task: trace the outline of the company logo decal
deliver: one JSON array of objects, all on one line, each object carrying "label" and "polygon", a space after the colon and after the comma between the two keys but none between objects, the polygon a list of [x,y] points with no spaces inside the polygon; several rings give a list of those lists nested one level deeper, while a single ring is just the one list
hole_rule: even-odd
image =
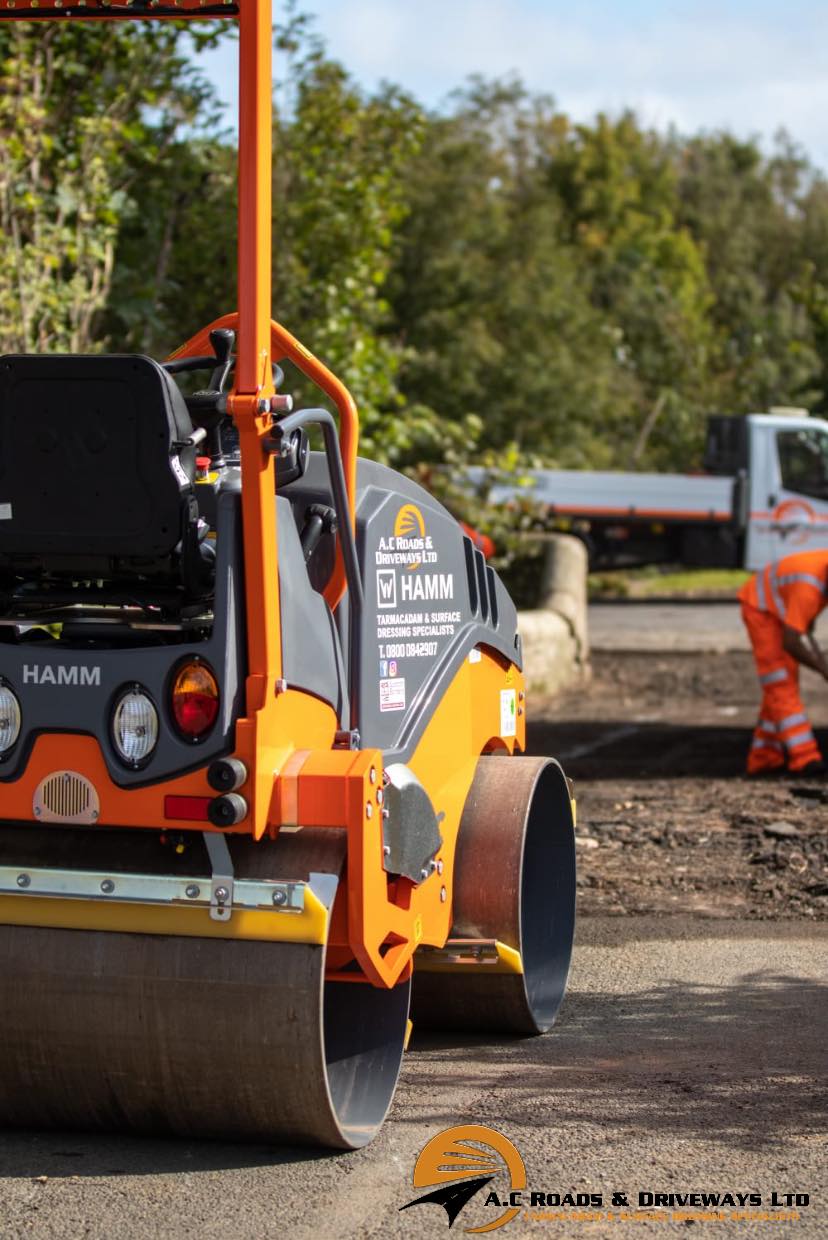
[{"label": "company logo decal", "polygon": [[792,546],[804,544],[809,540],[810,528],[814,524],[816,515],[814,509],[807,501],[798,499],[790,499],[782,502],[773,510],[771,528],[780,534]]},{"label": "company logo decal", "polygon": [[[498,1196],[491,1192],[488,1199],[507,1205],[511,1193],[526,1188],[527,1180],[523,1159],[514,1144],[499,1131],[484,1125],[466,1124],[453,1127],[438,1134],[428,1142],[419,1155],[413,1172],[413,1187],[420,1188],[436,1185],[432,1190],[401,1207],[403,1211],[416,1205],[435,1204],[445,1209],[451,1227],[459,1214],[477,1193],[497,1177],[508,1177],[509,1189]],[[464,1228],[468,1234],[491,1232],[506,1225],[521,1213],[520,1205],[510,1205],[495,1218],[481,1226]]]},{"label": "company logo decal", "polygon": [[[395,519],[393,536],[388,542],[388,550],[396,553],[395,562],[404,564],[408,572],[417,569],[424,563],[433,563],[437,560],[431,537],[427,536],[425,520],[420,509],[411,502],[402,506],[398,511]],[[381,540],[381,548],[385,550],[385,540]]]},{"label": "company logo decal", "polygon": [[378,569],[376,573],[378,608],[397,608],[396,575],[394,569]]},{"label": "company logo decal", "polygon": [[[425,547],[426,532],[424,519],[419,508],[413,504],[406,504],[398,511],[394,526],[394,535],[397,547],[402,550],[409,547],[414,551]],[[423,561],[419,559],[407,565],[409,571],[418,568]]]},{"label": "company logo decal", "polygon": [[501,1229],[520,1215],[524,1222],[576,1223],[661,1222],[687,1223],[718,1222],[801,1221],[811,1202],[811,1194],[785,1186],[768,1191],[745,1190],[714,1185],[709,1189],[696,1187],[685,1191],[629,1188],[593,1191],[527,1189],[527,1176],[522,1156],[514,1144],[498,1130],[479,1124],[463,1124],[444,1130],[429,1140],[415,1161],[413,1187],[428,1190],[399,1208],[405,1210],[424,1205],[438,1206],[446,1212],[449,1229],[472,1202],[463,1222],[484,1221],[464,1227],[465,1234],[482,1234]]}]

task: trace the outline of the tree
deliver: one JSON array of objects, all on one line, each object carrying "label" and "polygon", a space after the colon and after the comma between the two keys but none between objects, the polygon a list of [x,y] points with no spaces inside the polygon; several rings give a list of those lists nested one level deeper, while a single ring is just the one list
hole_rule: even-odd
[{"label": "tree", "polygon": [[707,373],[713,337],[708,314],[713,299],[702,254],[689,228],[681,221],[679,186],[669,146],[662,137],[642,129],[633,114],[627,113],[614,121],[600,114],[592,125],[578,125],[549,151],[548,184],[561,199],[573,243],[580,248],[593,306],[604,314],[616,338],[616,363],[629,379],[630,402],[617,444],[617,463],[669,467],[671,461],[699,451],[703,435]]},{"label": "tree", "polygon": [[[362,452],[380,459],[400,461],[422,421],[400,418],[401,399],[396,380],[402,352],[391,331],[385,291],[394,234],[406,209],[399,169],[417,147],[421,126],[421,110],[403,93],[388,86],[371,95],[359,89],[340,65],[327,58],[304,17],[291,13],[287,26],[277,30],[277,46],[287,60],[287,75],[281,80],[274,116],[274,314],[342,377],[356,397],[362,423]],[[117,328],[133,345],[163,351],[220,313],[236,308],[236,147],[229,134],[217,138],[181,141],[162,162],[147,170],[138,187],[137,205],[120,236],[118,267],[125,274],[114,283],[108,322],[113,337]],[[288,374],[289,387],[301,400],[318,399],[299,374]]]},{"label": "tree", "polygon": [[400,417],[401,399],[396,381],[402,352],[389,329],[390,309],[385,293],[395,232],[407,210],[400,170],[419,145],[422,112],[405,93],[388,86],[371,95],[359,90],[341,65],[325,57],[321,48],[295,25],[280,33],[281,46],[292,50],[286,99],[276,117],[276,148],[274,198],[274,298],[278,316],[339,374],[352,391],[360,408],[363,452],[379,459],[400,461],[416,431]]},{"label": "tree", "polygon": [[[96,324],[111,292],[115,249],[123,219],[129,212],[142,170],[163,160],[181,124],[188,124],[211,96],[208,88],[184,54],[182,24],[134,23],[27,25],[4,22],[0,31],[0,224],[7,242],[0,254],[0,348],[5,351],[85,351],[100,343]],[[194,35],[198,43],[218,37],[213,33]]]},{"label": "tree", "polygon": [[472,83],[456,97],[451,115],[431,117],[422,151],[410,164],[407,176],[410,211],[401,228],[392,287],[395,319],[409,355],[401,380],[408,400],[438,411],[444,426],[479,427],[480,447],[504,454],[513,442],[525,453],[572,466],[601,454],[600,435],[612,424],[624,381],[615,371],[613,334],[594,310],[583,285],[576,247],[565,238],[566,224],[558,199],[544,186],[544,142],[565,123],[550,100],[531,98],[519,83]]},{"label": "tree", "polygon": [[772,159],[764,158],[755,142],[746,142],[724,133],[687,140],[674,154],[678,169],[682,221],[691,231],[703,252],[713,295],[710,317],[715,332],[714,355],[711,361],[713,401],[722,409],[738,412],[768,408],[771,404],[813,404],[819,397],[821,366],[815,343],[809,309],[814,303],[813,268],[803,248],[803,195],[814,173],[782,136]]}]

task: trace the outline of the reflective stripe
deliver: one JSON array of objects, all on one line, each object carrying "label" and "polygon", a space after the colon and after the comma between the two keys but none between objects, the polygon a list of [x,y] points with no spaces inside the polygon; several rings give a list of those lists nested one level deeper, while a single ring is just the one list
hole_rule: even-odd
[{"label": "reflective stripe", "polygon": [[769,749],[781,752],[783,747],[779,742],[760,739],[757,739],[752,740],[751,749],[755,750],[760,749]]},{"label": "reflective stripe", "polygon": [[780,668],[761,675],[760,674],[759,679],[760,684],[767,685],[778,683],[788,678],[788,674],[786,668]]},{"label": "reflective stripe", "polygon": [[760,718],[757,723],[757,729],[763,729],[774,734],[777,729],[776,723],[770,720]]},{"label": "reflective stripe", "polygon": [[785,607],[779,591],[776,569],[776,565],[770,565],[768,570],[771,595],[779,618],[783,620],[785,613]]},{"label": "reflective stripe", "polygon": [[757,597],[758,607],[760,611],[767,612],[767,605],[764,581],[764,573],[766,569],[756,575]]},{"label": "reflective stripe", "polygon": [[792,573],[778,577],[778,584],[781,586],[786,586],[797,583],[804,583],[812,586],[822,593],[825,588],[825,583],[815,576],[807,573]]},{"label": "reflective stripe", "polygon": [[803,712],[798,712],[782,719],[778,724],[777,727],[780,732],[785,731],[795,726],[808,723],[807,715]]},{"label": "reflective stripe", "polygon": [[791,750],[809,744],[815,744],[815,738],[810,726],[807,730],[799,734],[793,738],[787,738],[784,742],[787,749]]}]

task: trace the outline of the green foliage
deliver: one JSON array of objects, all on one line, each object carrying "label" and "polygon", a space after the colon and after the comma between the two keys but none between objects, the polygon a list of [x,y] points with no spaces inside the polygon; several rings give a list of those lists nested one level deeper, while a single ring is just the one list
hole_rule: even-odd
[{"label": "green foliage", "polygon": [[[454,511],[494,536],[504,563],[539,525],[529,503],[493,516],[484,494],[470,496],[463,472],[475,460],[514,481],[533,463],[565,467],[686,469],[699,465],[706,415],[794,403],[828,410],[828,185],[784,135],[768,157],[757,144],[722,133],[686,137],[649,131],[631,113],[575,125],[547,96],[530,94],[519,82],[470,80],[441,111],[429,114],[393,85],[367,93],[327,54],[294,4],[276,39],[284,72],[274,99],[274,314],[345,379],[361,408],[364,453],[408,470],[442,496]],[[233,133],[222,129],[211,91],[187,57],[189,33],[168,23],[0,27],[0,350],[139,349],[162,356],[207,321],[236,305],[236,153]],[[287,378],[299,399],[316,399],[298,375]],[[226,36],[195,31],[196,43]]]},{"label": "green foliage", "polygon": [[401,226],[392,289],[395,323],[409,350],[401,381],[409,398],[436,410],[449,428],[473,417],[481,424],[481,448],[500,448],[514,440],[524,452],[574,466],[601,456],[601,433],[611,423],[623,378],[614,367],[614,334],[590,302],[578,267],[576,247],[563,238],[565,225],[558,200],[543,190],[544,137],[561,122],[547,101],[530,99],[519,85],[475,83],[457,98],[452,116],[431,118],[423,148],[408,168],[408,216]]},{"label": "green foliage", "polygon": [[145,30],[130,24],[35,26],[5,23],[0,30],[0,220],[5,242],[0,255],[0,350],[83,351],[94,346],[96,319],[110,297],[116,244],[122,223],[132,206],[136,179],[144,168],[163,161],[180,123],[191,121],[211,95],[180,49],[183,31],[176,23],[159,23]]},{"label": "green foliage", "polygon": [[548,186],[561,197],[573,241],[579,246],[592,300],[611,324],[616,343],[615,362],[626,378],[624,413],[615,435],[615,463],[666,465],[676,452],[693,453],[700,448],[701,422],[695,414],[704,395],[705,368],[711,353],[712,329],[707,315],[713,300],[702,252],[681,219],[676,170],[669,149],[660,137],[642,130],[631,113],[614,122],[600,115],[592,126],[578,125],[550,152]]},{"label": "green foliage", "polygon": [[589,574],[588,589],[590,598],[655,598],[660,597],[711,598],[733,600],[738,590],[750,577],[750,572],[734,569],[693,569],[679,570],[666,566],[650,566],[642,568],[610,571]]},{"label": "green foliage", "polygon": [[809,197],[813,208],[820,197],[813,192],[824,185],[782,135],[773,158],[763,159],[756,145],[722,134],[684,142],[674,156],[678,165],[681,221],[693,232],[704,254],[713,293],[710,320],[715,336],[708,383],[719,407],[735,412],[766,408],[771,404],[813,405],[821,399],[823,365],[818,348],[813,313],[828,280],[825,256],[805,246],[804,209]]},{"label": "green foliage", "polygon": [[[274,299],[278,317],[334,369],[351,390],[360,408],[363,452],[378,459],[397,461],[423,436],[431,434],[428,415],[401,416],[402,402],[397,380],[403,350],[387,331],[390,311],[385,295],[394,235],[406,211],[401,170],[417,150],[423,123],[422,111],[407,95],[389,86],[371,97],[357,88],[342,66],[326,58],[315,40],[307,36],[300,17],[279,33],[281,49],[290,53],[288,75],[276,115],[274,205]],[[307,394],[298,379],[293,386]]]},{"label": "green foliage", "polygon": [[[326,58],[303,17],[290,13],[288,25],[277,32],[278,49],[287,57],[287,75],[277,92],[274,116],[274,314],[336,372],[350,388],[360,409],[363,453],[384,460],[418,459],[421,444],[434,441],[436,416],[431,409],[409,409],[404,417],[397,375],[405,351],[390,331],[390,311],[385,292],[395,233],[406,210],[402,169],[417,149],[423,125],[422,112],[410,98],[390,87],[370,96],[358,89],[342,67]],[[236,303],[236,151],[228,135],[181,141],[142,175],[137,208],[121,233],[118,258],[123,275],[110,300],[107,332],[138,346],[163,353]],[[299,374],[289,373],[289,386],[299,400],[319,399]]]}]

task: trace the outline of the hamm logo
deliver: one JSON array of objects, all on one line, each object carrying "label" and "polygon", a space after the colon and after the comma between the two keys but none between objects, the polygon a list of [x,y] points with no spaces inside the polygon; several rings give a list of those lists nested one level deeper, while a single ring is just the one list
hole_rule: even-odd
[{"label": "hamm logo", "polygon": [[83,665],[23,665],[23,684],[77,687],[94,687],[101,685],[101,671],[100,666],[91,667]]}]

